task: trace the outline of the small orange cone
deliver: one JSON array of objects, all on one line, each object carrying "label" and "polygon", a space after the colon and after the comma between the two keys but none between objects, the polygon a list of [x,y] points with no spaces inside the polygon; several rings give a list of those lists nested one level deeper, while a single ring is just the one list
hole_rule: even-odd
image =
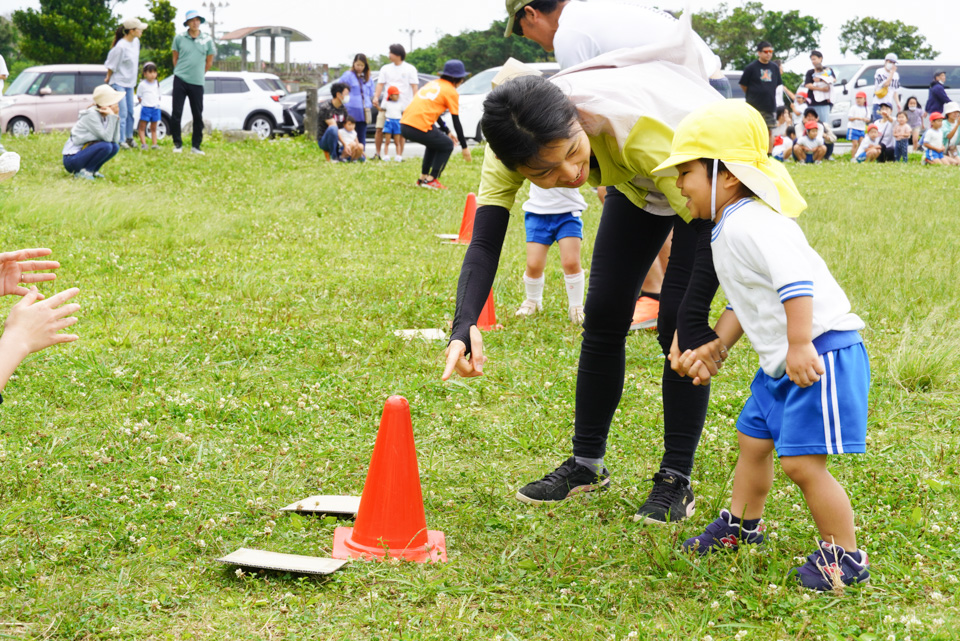
[{"label": "small orange cone", "polygon": [[400,396],[391,396],[386,402],[358,512],[354,527],[337,527],[334,533],[333,557],[338,559],[394,557],[416,562],[447,561],[444,532],[427,530],[408,400]]},{"label": "small orange cone", "polygon": [[502,329],[502,325],[498,324],[495,312],[495,303],[492,288],[486,302],[480,313],[477,323],[477,327],[482,330],[486,331]]},{"label": "small orange cone", "polygon": [[456,244],[469,244],[472,239],[472,234],[477,206],[476,195],[470,192],[467,197],[465,207],[459,232]]}]

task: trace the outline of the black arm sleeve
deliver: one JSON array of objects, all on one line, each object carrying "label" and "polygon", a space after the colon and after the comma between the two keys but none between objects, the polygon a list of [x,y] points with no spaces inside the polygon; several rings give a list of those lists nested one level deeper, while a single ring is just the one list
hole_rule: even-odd
[{"label": "black arm sleeve", "polygon": [[687,349],[693,349],[719,338],[709,324],[710,307],[719,285],[712,259],[711,236],[714,225],[711,221],[696,219],[689,223],[697,232],[697,244],[693,270],[688,288],[680,304],[677,315],[677,330],[678,346],[681,352]]},{"label": "black arm sleeve", "polygon": [[467,149],[467,144],[466,140],[459,117],[456,115],[451,114],[453,125],[462,149]]},{"label": "black arm sleeve", "polygon": [[483,205],[477,209],[472,237],[463,261],[457,289],[456,310],[452,327],[451,340],[461,340],[466,344],[467,353],[472,352],[469,333],[471,325],[475,325],[493,284],[509,221],[509,210],[499,206]]},{"label": "black arm sleeve", "polygon": [[438,117],[436,123],[438,127],[443,133],[448,134],[450,133],[449,127],[446,124],[442,117]]}]

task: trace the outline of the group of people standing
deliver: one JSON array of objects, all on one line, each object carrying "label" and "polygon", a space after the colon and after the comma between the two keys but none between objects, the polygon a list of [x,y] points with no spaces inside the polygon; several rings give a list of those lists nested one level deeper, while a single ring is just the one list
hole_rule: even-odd
[{"label": "group of people standing", "polygon": [[[388,160],[390,141],[394,140],[396,154],[393,160],[401,162],[406,139],[422,144],[425,148],[417,185],[429,189],[446,189],[439,181],[453,150],[454,142],[460,142],[465,160],[470,161],[471,157],[459,118],[459,95],[456,89],[464,81],[468,74],[462,62],[454,59],[446,61],[439,79],[428,82],[421,89],[416,68],[405,61],[406,53],[401,44],[394,44],[389,47],[390,63],[381,68],[374,84],[367,57],[361,53],[356,55],[350,68],[331,87],[331,98],[318,106],[318,145],[330,162],[365,162],[366,132],[372,120],[372,110],[375,104],[378,110],[375,138],[376,160]],[[442,117],[445,112],[450,113],[455,135],[450,130]]]},{"label": "group of people standing", "polygon": [[[136,18],[130,18],[119,25],[105,63],[107,70],[103,85],[96,87],[93,93],[94,104],[81,111],[62,152],[64,168],[76,177],[89,180],[102,177],[101,168],[121,150],[136,148],[133,131],[138,130],[141,150],[158,149],[157,126],[161,119],[158,69],[155,63],[147,62],[140,67],[140,38],[148,25]],[[176,35],[171,46],[174,67],[173,100],[170,124],[175,153],[182,152],[181,120],[186,100],[190,101],[193,123],[191,152],[202,156],[204,76],[211,66],[215,53],[215,46],[211,37],[199,30],[205,19],[196,10],[190,10],[183,24],[188,30]],[[135,122],[134,111],[138,102],[141,107],[138,128]],[[149,125],[152,144],[148,146],[146,138]]]}]

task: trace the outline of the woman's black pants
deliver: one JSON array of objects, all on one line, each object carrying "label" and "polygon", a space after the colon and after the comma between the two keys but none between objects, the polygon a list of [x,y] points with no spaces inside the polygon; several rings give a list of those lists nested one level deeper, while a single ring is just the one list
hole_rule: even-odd
[{"label": "woman's black pants", "polygon": [[425,132],[405,124],[401,124],[401,134],[407,139],[422,144],[426,149],[423,157],[421,173],[439,179],[453,151],[454,143],[449,137],[437,128],[433,128],[429,131]]}]

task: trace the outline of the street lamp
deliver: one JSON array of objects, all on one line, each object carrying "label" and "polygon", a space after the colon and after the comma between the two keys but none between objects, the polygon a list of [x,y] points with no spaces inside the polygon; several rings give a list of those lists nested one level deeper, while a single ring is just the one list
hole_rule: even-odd
[{"label": "street lamp", "polygon": [[416,33],[420,33],[422,31],[419,29],[398,29],[402,33],[408,33],[410,41],[410,45],[409,50],[413,51],[413,38]]},{"label": "street lamp", "polygon": [[215,30],[216,26],[216,13],[218,8],[225,8],[230,6],[229,2],[220,2],[218,3],[211,0],[208,2],[204,2],[200,5],[206,9],[211,13],[210,28],[212,38],[216,40]]}]

